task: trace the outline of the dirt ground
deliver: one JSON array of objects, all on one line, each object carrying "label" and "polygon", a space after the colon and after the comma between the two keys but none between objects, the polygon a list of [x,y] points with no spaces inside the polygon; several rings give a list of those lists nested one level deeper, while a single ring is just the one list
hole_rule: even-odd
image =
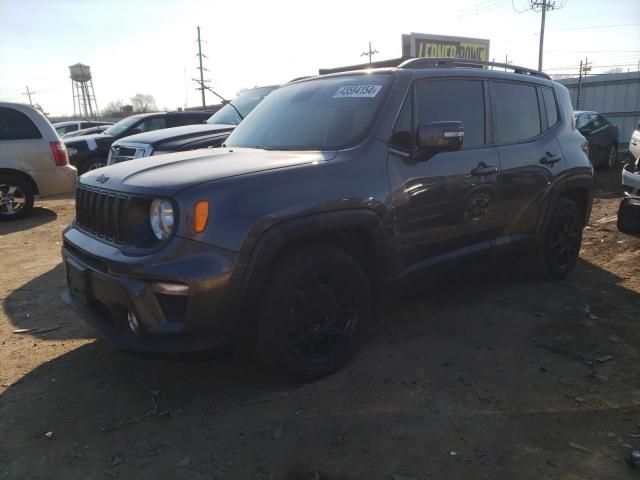
[{"label": "dirt ground", "polygon": [[71,198],[39,202],[32,218],[0,225],[0,465],[0,479],[88,479],[121,478],[301,480],[342,479],[610,479],[640,478],[640,470],[624,463],[632,448],[640,449],[640,239],[617,232],[614,219],[621,194],[619,170],[597,174],[598,192],[577,268],[566,282],[538,282],[517,269],[502,267],[426,289],[379,306],[367,342],[349,365],[332,377],[298,387],[270,377],[247,356],[228,355],[220,359],[169,360],[133,357],[106,346],[60,299],[65,277],[59,254],[61,232],[74,216]]}]

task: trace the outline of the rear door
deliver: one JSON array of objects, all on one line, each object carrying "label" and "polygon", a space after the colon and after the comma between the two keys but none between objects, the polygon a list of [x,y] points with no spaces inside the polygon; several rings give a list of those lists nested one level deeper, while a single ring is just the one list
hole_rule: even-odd
[{"label": "rear door", "polygon": [[[482,79],[442,79],[417,82],[406,100],[394,132],[389,152],[388,166],[395,220],[399,271],[407,273],[429,266],[450,264],[463,258],[481,260],[489,257],[490,241],[495,235],[497,222],[495,207],[498,175],[498,151],[490,145],[485,100],[485,85]],[[462,121],[465,134],[462,149],[458,151],[438,153],[430,157],[423,156],[411,146],[418,125],[439,121]]]},{"label": "rear door", "polygon": [[36,171],[49,170],[55,169],[55,163],[50,145],[33,121],[24,113],[12,108],[0,107],[0,168],[12,168],[29,173]]},{"label": "rear door", "polygon": [[564,162],[561,149],[553,130],[559,126],[556,100],[553,89],[520,82],[492,81],[490,85],[493,114],[494,135],[500,160],[501,169],[499,179],[502,239],[497,243],[507,244],[513,241],[528,240],[536,233],[536,228],[541,220],[546,198],[555,177],[564,170]]}]

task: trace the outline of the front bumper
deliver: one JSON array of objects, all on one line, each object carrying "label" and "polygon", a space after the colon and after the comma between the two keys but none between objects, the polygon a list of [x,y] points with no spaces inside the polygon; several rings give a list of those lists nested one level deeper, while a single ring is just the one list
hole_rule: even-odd
[{"label": "front bumper", "polygon": [[[141,257],[126,256],[116,247],[97,240],[70,226],[64,233],[62,255],[67,271],[68,288],[63,295],[63,300],[91,325],[109,342],[120,349],[139,352],[185,352],[206,350],[225,345],[236,331],[237,325],[234,316],[236,304],[236,280],[235,269],[240,257],[237,253],[176,236],[161,251]],[[189,287],[189,295],[167,295],[154,288],[155,282],[178,283]],[[130,313],[136,314],[139,329],[131,329],[128,319]]]},{"label": "front bumper", "polygon": [[628,193],[636,195],[640,195],[640,173],[633,173],[630,169],[633,167],[627,166],[622,169],[622,183],[624,191]]}]

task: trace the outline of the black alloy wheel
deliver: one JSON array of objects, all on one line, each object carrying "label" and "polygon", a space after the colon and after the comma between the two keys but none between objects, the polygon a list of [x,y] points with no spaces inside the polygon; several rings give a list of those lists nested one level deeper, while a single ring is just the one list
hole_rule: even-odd
[{"label": "black alloy wheel", "polygon": [[607,170],[612,169],[615,165],[617,158],[617,149],[615,145],[611,145],[609,149],[606,161],[606,165],[605,166]]},{"label": "black alloy wheel", "polygon": [[566,277],[574,267],[578,257],[581,246],[583,225],[583,217],[581,211],[572,199],[562,196],[558,201],[546,232],[543,249],[546,269],[549,277],[559,279]]},{"label": "black alloy wheel", "polygon": [[336,247],[318,246],[297,251],[287,258],[275,274],[263,299],[258,328],[258,342],[261,354],[267,365],[294,380],[308,381],[330,374],[346,363],[356,350],[362,338],[365,326],[369,322],[371,297],[368,279],[357,261]]}]

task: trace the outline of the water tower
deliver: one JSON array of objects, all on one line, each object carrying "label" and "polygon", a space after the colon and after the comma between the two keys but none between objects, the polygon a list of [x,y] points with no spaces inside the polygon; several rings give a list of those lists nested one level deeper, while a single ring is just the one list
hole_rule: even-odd
[{"label": "water tower", "polygon": [[72,80],[72,90],[74,106],[74,116],[78,115],[84,117],[96,117],[98,114],[98,108],[91,77],[90,66],[78,63],[69,67],[70,73],[70,77]]}]

